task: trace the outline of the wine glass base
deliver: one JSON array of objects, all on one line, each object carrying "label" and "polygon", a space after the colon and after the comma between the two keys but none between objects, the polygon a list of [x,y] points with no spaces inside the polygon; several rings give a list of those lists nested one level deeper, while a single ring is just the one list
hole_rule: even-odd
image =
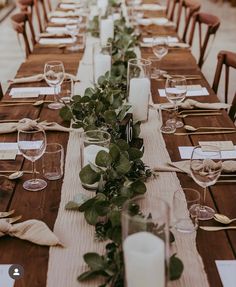
[{"label": "wine glass base", "polygon": [[183,122],[181,121],[176,121],[175,126],[177,127],[175,128],[180,128],[184,126]]},{"label": "wine glass base", "polygon": [[47,182],[42,179],[30,179],[32,180],[28,180],[23,183],[23,187],[25,190],[32,191],[38,191],[42,190],[47,187]]},{"label": "wine glass base", "polygon": [[161,132],[167,134],[171,134],[175,132],[176,130],[175,126],[173,125],[165,125],[167,126],[163,126],[160,128]]},{"label": "wine glass base", "polygon": [[197,213],[198,213],[197,218],[198,216],[198,220],[209,220],[213,218],[215,213],[214,209],[211,208],[207,206],[200,206]]},{"label": "wine glass base", "polygon": [[63,105],[65,104],[58,102],[52,102],[54,103],[50,103],[48,106],[49,109],[54,109],[55,110],[60,109],[65,106]]}]

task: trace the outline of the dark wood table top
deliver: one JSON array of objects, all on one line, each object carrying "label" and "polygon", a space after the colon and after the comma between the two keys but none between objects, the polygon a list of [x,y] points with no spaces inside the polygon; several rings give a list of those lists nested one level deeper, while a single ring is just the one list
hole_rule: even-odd
[{"label": "dark wood table top", "polygon": [[[46,189],[39,192],[29,192],[23,189],[22,184],[31,175],[25,175],[20,179],[12,182],[0,176],[0,211],[15,209],[17,215],[22,214],[22,220],[35,218],[42,220],[51,228],[53,228],[59,205],[62,180],[54,181],[49,181]],[[25,277],[15,283],[17,287],[29,286],[40,287],[46,286],[46,280],[49,248],[36,245],[29,242],[7,236],[0,238],[0,264],[7,264],[17,263],[25,267]],[[222,286],[215,264],[215,259],[235,259],[236,249],[236,231],[207,232],[199,229],[197,235],[197,246],[204,263],[210,285],[215,287]],[[60,60],[64,62],[66,72],[76,74],[82,53],[68,53],[56,47],[47,48],[36,44],[33,54],[19,67],[16,77],[27,76],[43,72],[44,63],[49,60]],[[195,74],[202,75],[202,79],[192,81],[193,84],[200,84],[207,87],[210,93],[209,97],[196,97],[196,100],[204,102],[214,102],[218,99],[198,67],[194,58],[189,49],[169,49],[169,54],[163,59],[161,67],[171,73],[182,74]],[[226,214],[231,217],[236,217],[236,195],[235,184],[217,184],[209,188],[207,195],[207,204],[213,207],[217,212]],[[20,119],[24,117],[45,119],[64,124],[56,111],[50,110],[45,103],[42,107],[24,106],[14,107],[14,109],[0,106],[0,119]],[[171,158],[174,162],[180,159],[177,146],[183,145],[187,146],[197,145],[199,140],[213,141],[218,140],[232,140],[236,145],[236,134],[214,135],[186,136],[164,135],[165,142]],[[222,112],[222,116],[206,116],[195,118],[184,118],[184,123],[196,126],[209,125],[234,127],[226,112]],[[30,170],[31,166],[29,161],[24,160],[22,156],[17,156],[16,161],[0,161],[0,170],[13,169],[21,169]],[[155,26],[142,27],[144,35],[148,31],[155,35],[176,35],[174,28]],[[62,144],[66,150],[68,135],[60,132],[47,132],[48,142],[57,142]],[[152,80],[152,94],[154,102],[162,102],[167,100],[159,97],[157,89],[164,87],[165,81],[161,80]],[[180,174],[179,178],[183,187],[191,187],[201,190],[188,175]],[[16,142],[16,133],[0,135],[0,142]],[[146,57],[153,55],[150,48],[142,48],[142,57]],[[23,84],[25,86],[46,86],[45,82]],[[217,225],[212,220],[202,224]],[[39,211],[39,206],[43,202],[43,213]],[[40,159],[36,169],[41,170]],[[4,99],[10,98],[6,93]],[[23,86],[21,84],[11,86]]]}]

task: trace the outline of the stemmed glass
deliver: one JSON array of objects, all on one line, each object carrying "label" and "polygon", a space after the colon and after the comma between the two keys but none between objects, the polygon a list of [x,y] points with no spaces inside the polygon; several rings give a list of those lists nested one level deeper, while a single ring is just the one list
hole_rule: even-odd
[{"label": "stemmed glass", "polygon": [[63,107],[65,105],[64,104],[59,102],[59,98],[58,97],[60,86],[64,79],[65,72],[63,63],[60,61],[48,61],[50,62],[46,62],[44,68],[44,76],[45,80],[49,86],[54,87],[54,102],[49,104],[48,107],[51,109],[59,109]]},{"label": "stemmed glass", "polygon": [[221,153],[218,147],[209,146],[197,146],[193,149],[190,162],[190,167],[191,175],[195,182],[203,188],[204,188],[204,191],[202,203],[199,207],[198,214],[198,220],[208,220],[214,217],[215,211],[211,208],[205,205],[206,199],[206,188],[211,185],[215,184],[217,180],[221,173],[222,167]]},{"label": "stemmed glass", "polygon": [[45,130],[37,129],[31,131],[27,131],[19,130],[18,133],[17,142],[19,150],[23,155],[24,157],[32,162],[33,172],[33,178],[24,182],[23,186],[25,190],[32,191],[38,191],[44,189],[47,185],[46,181],[36,178],[36,176],[35,161],[39,159],[43,154],[45,152],[46,146],[46,135],[44,131]]},{"label": "stemmed glass", "polygon": [[80,30],[80,26],[81,18],[78,18],[80,19],[76,22],[78,23],[66,25],[66,28],[69,34],[72,38],[73,39],[75,44],[71,45],[72,46],[67,47],[67,50],[72,51],[77,51],[81,49],[80,45],[79,45],[75,43]]},{"label": "stemmed glass", "polygon": [[174,76],[167,78],[165,86],[165,90],[166,96],[169,101],[169,102],[173,103],[176,109],[176,115],[175,124],[176,128],[184,127],[182,121],[178,121],[177,119],[178,109],[178,104],[182,102],[186,97],[187,89],[187,85],[186,78],[183,76],[175,75],[177,76]]},{"label": "stemmed glass", "polygon": [[160,70],[160,63],[162,58],[167,55],[168,52],[167,43],[160,43],[160,40],[156,38],[154,38],[152,44],[152,50],[154,54],[157,58],[159,62],[159,65],[157,69],[156,74],[158,74],[160,76],[164,73],[166,73],[166,71]]}]

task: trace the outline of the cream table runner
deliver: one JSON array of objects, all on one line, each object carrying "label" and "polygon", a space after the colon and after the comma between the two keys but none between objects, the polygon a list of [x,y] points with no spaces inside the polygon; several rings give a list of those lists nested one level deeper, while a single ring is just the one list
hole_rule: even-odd
[{"label": "cream table runner", "polygon": [[[95,281],[91,282],[79,283],[76,277],[86,270],[86,265],[83,260],[83,255],[87,252],[94,252],[103,253],[105,243],[99,243],[94,240],[94,227],[89,226],[84,219],[84,214],[74,211],[65,211],[65,204],[72,199],[78,193],[84,193],[90,196],[91,192],[84,190],[81,185],[79,177],[80,165],[80,141],[79,134],[71,131],[67,148],[65,168],[65,174],[61,192],[61,200],[56,221],[54,227],[54,231],[66,248],[50,247],[47,280],[47,287],[62,287],[97,286],[100,284]],[[196,233],[188,234],[181,234],[176,232],[175,237],[176,241],[171,245],[171,252],[176,252],[184,264],[184,271],[182,277],[178,280],[170,282],[168,286],[179,287],[194,287],[198,286],[205,287],[209,286],[202,260],[196,248]],[[150,110],[148,123],[142,124],[141,130],[141,135],[144,140],[145,151],[143,161],[151,167],[163,164],[170,161],[169,155],[159,128],[160,124],[158,120],[158,116],[156,111]],[[152,197],[156,192],[172,206],[173,195],[176,190],[182,188],[175,172],[162,173],[154,180],[148,182],[146,196]],[[87,79],[92,80],[92,71],[91,64],[86,62],[79,66],[78,75],[84,75],[87,73]],[[85,51],[85,55],[91,54],[91,44],[95,40],[88,37],[90,51]],[[88,60],[87,55],[83,60]]]}]

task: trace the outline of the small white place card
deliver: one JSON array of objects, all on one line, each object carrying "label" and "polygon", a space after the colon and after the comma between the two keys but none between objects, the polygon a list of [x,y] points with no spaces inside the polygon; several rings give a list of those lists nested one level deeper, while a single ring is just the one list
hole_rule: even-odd
[{"label": "small white place card", "polygon": [[20,154],[17,143],[15,142],[0,142],[0,160],[13,160],[15,159],[17,154]]},{"label": "small white place card", "polygon": [[0,287],[13,287],[15,282],[15,280],[10,277],[8,271],[11,266],[12,265],[4,264],[0,264]]},{"label": "small white place card", "polygon": [[[178,147],[181,158],[182,159],[191,159],[191,155],[194,147],[190,146],[180,146]],[[230,151],[221,151],[221,158],[224,159],[232,159],[236,158],[236,146],[234,146],[234,150]],[[206,152],[204,152],[204,155],[206,155]],[[204,158],[203,156],[202,158]]]},{"label": "small white place card", "polygon": [[15,160],[18,150],[0,150],[0,160]]},{"label": "small white place card", "polygon": [[213,147],[217,147],[222,151],[234,151],[234,149],[235,149],[232,141],[213,141],[215,142],[209,141],[199,141],[199,145],[201,146],[203,151],[209,151],[213,150],[209,148],[212,146]]},{"label": "small white place card", "polygon": [[54,88],[52,87],[23,87],[19,88],[12,88],[10,92],[10,96],[12,96],[12,98],[22,98],[37,97],[40,95],[54,95]]},{"label": "small white place card", "polygon": [[[200,85],[188,85],[187,88],[187,92],[186,96],[208,96],[209,94],[208,90],[206,89],[208,88],[203,87]],[[158,90],[160,97],[166,97],[165,89],[158,89]]]},{"label": "small white place card", "polygon": [[215,260],[216,264],[221,280],[224,287],[235,287],[236,285],[236,260]]}]

